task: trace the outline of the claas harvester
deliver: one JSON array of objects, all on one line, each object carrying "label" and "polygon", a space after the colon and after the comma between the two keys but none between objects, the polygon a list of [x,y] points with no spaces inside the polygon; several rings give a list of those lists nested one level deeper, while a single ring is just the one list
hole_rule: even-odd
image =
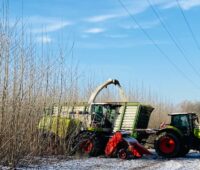
[{"label": "claas harvester", "polygon": [[117,102],[111,102],[99,103],[95,102],[97,96],[103,89],[112,84],[118,87],[120,91],[122,90],[119,81],[110,79],[95,89],[90,97],[88,103],[80,103],[72,105],[66,105],[59,108],[56,106],[54,106],[52,115],[47,115],[42,118],[39,124],[39,130],[44,134],[49,134],[53,135],[56,134],[59,138],[64,139],[66,138],[70,125],[75,123],[81,127],[78,133],[72,138],[70,146],[70,153],[82,152],[86,155],[91,156],[97,156],[103,154],[108,157],[118,157],[123,159],[132,158],[140,158],[144,154],[152,154],[138,142],[139,135],[135,129],[146,129],[148,125],[149,120],[153,107],[136,102],[127,102],[123,93],[119,92],[122,94],[123,101]]},{"label": "claas harvester", "polygon": [[[130,130],[134,127],[133,121],[134,117],[130,116],[128,112],[130,108],[140,107],[139,104],[133,103],[104,103],[98,104],[92,104],[92,111],[91,119],[91,123],[90,127],[80,132],[76,137],[74,141],[72,146],[74,151],[80,150],[90,156],[96,156],[104,154],[108,157],[118,157],[124,159],[133,157],[140,158],[144,154],[150,154],[150,152],[141,145],[136,139],[133,134]],[[121,107],[126,107],[124,114],[120,115],[120,109]],[[124,106],[121,105],[125,104]]]}]

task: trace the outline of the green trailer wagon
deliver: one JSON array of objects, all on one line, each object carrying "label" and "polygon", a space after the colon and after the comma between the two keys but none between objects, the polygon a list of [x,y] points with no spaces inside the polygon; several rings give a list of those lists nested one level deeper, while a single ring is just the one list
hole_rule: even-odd
[{"label": "green trailer wagon", "polygon": [[[68,130],[73,124],[80,125],[81,123],[82,128],[97,131],[102,131],[107,130],[115,132],[116,131],[125,131],[130,132],[131,136],[136,137],[134,138],[140,139],[142,134],[138,132],[137,129],[147,129],[149,120],[152,112],[154,108],[152,106],[143,104],[138,102],[108,102],[106,103],[95,103],[91,104],[91,112],[88,112],[90,106],[86,103],[80,103],[72,106],[68,105],[64,105],[60,107],[55,106],[40,120],[39,124],[38,129],[58,136],[61,138],[65,138],[68,132]],[[106,118],[110,125],[109,127],[104,126],[105,114],[106,111]],[[95,125],[93,124],[95,119]]]}]

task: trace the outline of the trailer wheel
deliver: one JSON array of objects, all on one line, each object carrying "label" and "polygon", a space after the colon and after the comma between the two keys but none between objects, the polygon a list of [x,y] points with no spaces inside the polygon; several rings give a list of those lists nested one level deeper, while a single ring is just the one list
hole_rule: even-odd
[{"label": "trailer wheel", "polygon": [[175,157],[179,156],[180,150],[180,140],[175,134],[166,132],[161,133],[156,139],[155,142],[154,146],[155,144],[155,149],[158,155],[161,156],[169,158]]}]

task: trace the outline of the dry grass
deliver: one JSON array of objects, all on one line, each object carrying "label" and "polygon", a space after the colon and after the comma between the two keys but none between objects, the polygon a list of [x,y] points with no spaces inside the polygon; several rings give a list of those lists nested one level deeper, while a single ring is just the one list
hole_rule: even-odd
[{"label": "dry grass", "polygon": [[[0,22],[0,163],[15,166],[22,157],[29,155],[33,155],[37,154],[41,151],[37,131],[38,122],[43,114],[46,107],[50,107],[54,103],[60,104],[64,101],[73,101],[77,96],[77,92],[76,86],[78,79],[78,74],[76,65],[67,64],[71,59],[73,48],[73,44],[64,52],[60,47],[57,54],[52,52],[48,46],[46,50],[41,44],[40,52],[39,54],[39,49],[32,39],[31,35],[27,34],[23,21],[21,21],[11,26],[9,22],[8,13],[8,1],[3,1],[1,10],[2,14]],[[67,56],[63,54],[66,52]]]}]

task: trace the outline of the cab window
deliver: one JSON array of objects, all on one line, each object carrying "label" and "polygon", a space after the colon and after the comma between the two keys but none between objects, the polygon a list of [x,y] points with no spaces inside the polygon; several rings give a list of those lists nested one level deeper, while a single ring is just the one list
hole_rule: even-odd
[{"label": "cab window", "polygon": [[185,128],[189,127],[188,116],[186,115],[174,115],[173,117],[172,115],[172,120],[171,124],[176,127],[179,128]]}]

